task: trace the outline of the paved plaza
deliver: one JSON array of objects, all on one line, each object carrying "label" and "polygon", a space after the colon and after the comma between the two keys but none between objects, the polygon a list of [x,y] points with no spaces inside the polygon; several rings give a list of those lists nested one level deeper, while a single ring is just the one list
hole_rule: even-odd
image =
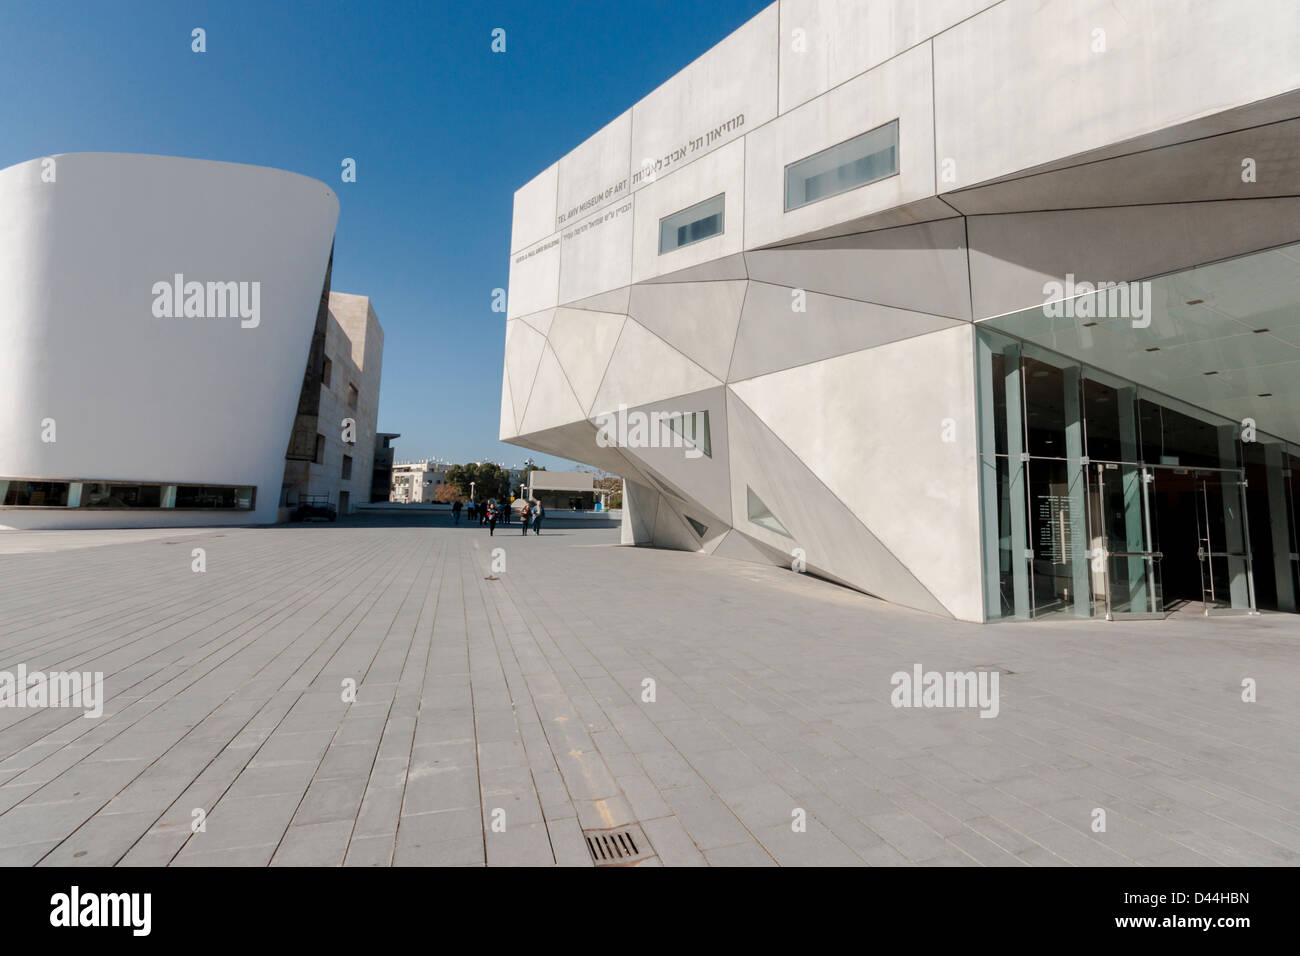
[{"label": "paved plaza", "polygon": [[[0,670],[103,671],[107,701],[98,720],[68,708],[0,708],[0,863],[11,865],[592,865],[584,831],[638,824],[649,865],[1296,865],[1300,850],[1300,617],[1283,615],[1122,623],[963,624],[911,612],[794,572],[696,555],[617,546],[618,531],[552,527],[522,540],[518,530],[360,519],[327,526],[0,534]],[[990,720],[974,709],[891,707],[891,674],[923,670],[999,672],[1001,710]],[[1242,701],[1244,679],[1256,681],[1258,701]],[[492,548],[504,549],[505,568],[494,572]],[[193,571],[194,549],[203,548],[206,571]]]}]

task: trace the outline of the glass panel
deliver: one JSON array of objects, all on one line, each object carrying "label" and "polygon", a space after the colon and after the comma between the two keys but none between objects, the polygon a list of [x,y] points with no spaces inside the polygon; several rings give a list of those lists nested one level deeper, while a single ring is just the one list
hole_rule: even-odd
[{"label": "glass panel", "polygon": [[786,537],[791,537],[788,531],[751,489],[747,485],[747,515],[749,520],[755,524]]},{"label": "glass panel", "polygon": [[246,487],[208,486],[178,485],[176,491],[176,509],[216,509],[251,510],[255,489]]},{"label": "glass panel", "polygon": [[2,503],[6,506],[49,507],[66,507],[70,483],[39,481],[9,480],[0,483],[0,489],[3,493]]},{"label": "glass panel", "polygon": [[160,485],[110,482],[83,482],[79,507],[86,508],[120,509],[125,508],[157,508],[161,506],[162,490]]},{"label": "glass panel", "polygon": [[1055,458],[1066,457],[1067,396],[1066,373],[1064,369],[1026,353],[1022,361],[1022,377],[1024,384],[1024,404],[1027,434],[1027,451],[1032,456]]},{"label": "glass panel", "polygon": [[996,525],[984,531],[991,536],[991,557],[995,564],[985,572],[997,580],[997,605],[985,608],[989,620],[1011,617],[1027,618],[1031,615],[1030,594],[1030,564],[1024,539],[1023,517],[1025,512],[1024,463],[1002,456],[982,456],[984,478],[996,497]]},{"label": "glass panel", "polygon": [[1121,426],[1121,417],[1133,418],[1133,389],[1113,387],[1092,376],[1085,378],[1082,386],[1086,424],[1086,454],[1093,460],[1117,462],[1124,460]]},{"label": "glass panel", "polygon": [[1198,529],[1200,536],[1198,555],[1202,562],[1203,586],[1203,600],[1207,612],[1216,609],[1251,610],[1253,605],[1249,576],[1251,570],[1247,544],[1244,506],[1239,478],[1235,473],[1204,473],[1197,476]]},{"label": "glass panel", "polygon": [[1095,517],[1099,540],[1094,540],[1094,549],[1101,548],[1106,554],[1103,579],[1099,583],[1094,576],[1094,587],[1100,586],[1099,598],[1104,600],[1111,615],[1160,613],[1163,608],[1160,561],[1162,556],[1155,543],[1159,540],[1155,514],[1150,505],[1150,483],[1155,479],[1150,469],[1130,464],[1100,463],[1093,466],[1094,479],[1091,485],[1096,502]]},{"label": "glass panel", "polygon": [[1084,618],[1093,614],[1089,564],[1091,549],[1087,533],[1086,492],[1083,472],[1078,464],[1052,460],[1031,459],[1028,467],[1030,496],[1030,540],[1034,556],[1032,577],[1034,617],[1064,611]]},{"label": "glass panel", "polygon": [[711,458],[711,438],[709,412],[706,410],[684,415],[674,415],[665,419],[664,422],[670,430],[681,436],[692,450],[697,449],[706,457]]},{"label": "glass panel", "polygon": [[785,188],[785,208],[787,212],[804,205],[898,174],[898,120],[841,143],[787,166]]},{"label": "glass panel", "polygon": [[660,220],[659,255],[722,233],[724,229],[724,206],[725,194],[720,194]]}]

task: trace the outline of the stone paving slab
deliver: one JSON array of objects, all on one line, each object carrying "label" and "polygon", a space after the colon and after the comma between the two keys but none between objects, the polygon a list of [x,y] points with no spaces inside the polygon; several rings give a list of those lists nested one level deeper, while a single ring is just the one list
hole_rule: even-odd
[{"label": "stone paving slab", "polygon": [[[0,533],[0,671],[102,671],[106,698],[98,719],[69,708],[0,708],[0,865],[399,866],[442,865],[591,866],[582,830],[640,823],[655,865],[1296,865],[1300,850],[1300,617],[1286,615],[1116,623],[1066,621],[979,627],[913,612],[792,572],[697,555],[617,547],[617,531],[563,527],[529,537],[382,518],[318,526]],[[987,720],[972,709],[892,707],[891,675],[919,664],[927,671],[1000,670],[1000,714]],[[492,548],[504,549],[507,571],[489,576]],[[1243,678],[1258,682],[1258,702],[1241,700]],[[192,548],[205,549],[207,572],[191,571]]]}]

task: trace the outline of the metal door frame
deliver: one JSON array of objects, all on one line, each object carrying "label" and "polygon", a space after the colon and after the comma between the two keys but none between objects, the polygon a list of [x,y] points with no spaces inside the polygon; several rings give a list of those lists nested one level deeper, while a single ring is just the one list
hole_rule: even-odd
[{"label": "metal door frame", "polygon": [[[1202,573],[1202,616],[1211,617],[1211,609],[1205,598],[1206,592],[1205,579],[1208,572],[1210,585],[1208,592],[1214,600],[1214,578],[1212,560],[1217,557],[1229,560],[1234,558],[1244,561],[1249,605],[1244,611],[1250,615],[1258,615],[1253,574],[1253,561],[1246,490],[1248,483],[1244,468],[1231,468],[1188,467],[1197,486],[1194,495],[1199,493],[1197,508],[1198,562]],[[1208,495],[1208,474],[1218,478],[1221,496],[1229,481],[1236,490],[1241,517],[1243,552],[1214,551],[1211,536]],[[1219,613],[1242,613],[1243,608],[1214,608]],[[1205,538],[1201,538],[1200,520],[1203,516],[1205,523]],[[1207,547],[1201,546],[1202,540]]]},{"label": "metal door frame", "polygon": [[[1100,558],[1105,586],[1105,621],[1121,620],[1164,619],[1167,615],[1163,607],[1163,587],[1160,592],[1158,609],[1151,611],[1114,611],[1112,604],[1112,582],[1111,557],[1143,559],[1148,592],[1154,602],[1157,595],[1155,586],[1156,572],[1155,563],[1163,558],[1163,552],[1151,546],[1155,543],[1151,520],[1149,485],[1154,479],[1153,468],[1160,467],[1133,462],[1090,461],[1096,467],[1097,513],[1101,544]],[[1116,469],[1125,466],[1138,469],[1140,484],[1144,542],[1149,550],[1132,552],[1111,550],[1109,530],[1106,520],[1106,507],[1104,498],[1105,484],[1104,475],[1108,465]],[[1088,494],[1089,509],[1091,522],[1092,495]]]}]

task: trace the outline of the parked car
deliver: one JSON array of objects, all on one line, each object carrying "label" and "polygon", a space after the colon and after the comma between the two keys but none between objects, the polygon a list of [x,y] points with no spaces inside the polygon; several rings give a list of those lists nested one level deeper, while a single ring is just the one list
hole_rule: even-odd
[{"label": "parked car", "polygon": [[336,506],[328,500],[328,496],[322,495],[308,495],[300,498],[299,503],[291,513],[291,521],[303,521],[313,519],[335,521],[338,515]]}]

